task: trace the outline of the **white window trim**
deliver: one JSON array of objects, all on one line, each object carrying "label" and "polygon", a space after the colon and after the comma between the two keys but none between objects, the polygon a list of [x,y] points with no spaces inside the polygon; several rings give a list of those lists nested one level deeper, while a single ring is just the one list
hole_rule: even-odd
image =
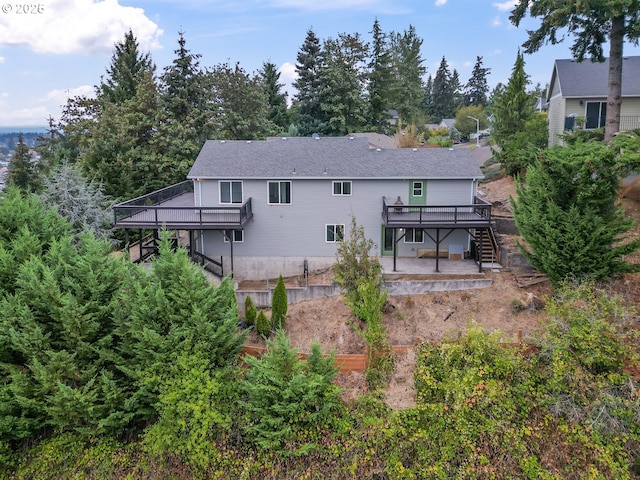
[{"label": "white window trim", "polygon": [[[242,180],[219,180],[218,183],[219,203],[223,205],[241,205],[244,201],[244,186]],[[240,203],[231,201],[229,202],[222,202],[222,195],[221,184],[223,183],[230,183],[230,200],[234,199],[233,198],[233,194],[232,185],[234,183],[240,183],[241,187],[241,199]]]},{"label": "white window trim", "polygon": [[[324,235],[325,239],[325,243],[339,243],[343,241],[344,241],[345,233],[345,224],[325,224]],[[329,240],[327,235],[329,226],[333,226],[334,228],[334,240],[333,241]],[[339,240],[335,239],[336,238],[336,234],[337,228],[335,227],[342,227],[342,240]]]},{"label": "white window trim", "polygon": [[[244,243],[244,230],[234,230],[234,238],[235,236],[235,232],[240,232],[241,236],[241,240],[235,240],[235,237],[233,243]],[[223,231],[223,239],[224,243],[229,243],[229,238],[228,240],[226,233],[225,235]]]},{"label": "white window trim", "polygon": [[[423,197],[424,195],[424,182],[422,181],[412,181],[412,195],[414,198],[417,197]],[[415,194],[416,189],[415,186],[416,184],[420,184],[420,194],[418,195]]]},{"label": "white window trim", "polygon": [[[268,180],[267,183],[267,205],[290,205],[293,203],[292,200],[293,195],[292,188],[292,181],[288,180]],[[269,201],[269,191],[270,193],[269,187],[271,183],[277,183],[279,191],[279,198],[281,198],[281,194],[280,185],[282,183],[289,183],[289,202],[285,203],[281,202],[273,203]]]},{"label": "white window trim", "polygon": [[[352,181],[348,180],[343,180],[345,181],[332,181],[332,196],[351,196],[353,191],[353,186]],[[335,184],[341,184],[341,192],[344,192],[344,184],[346,184],[347,182],[350,186],[350,192],[352,192],[348,194],[340,193],[339,194],[335,193]]]},{"label": "white window trim", "polygon": [[[404,243],[409,244],[423,244],[424,242],[424,233],[421,229],[411,228],[413,229],[408,229],[405,233],[404,239]],[[415,240],[416,232],[420,230],[422,237],[422,241],[417,241]],[[413,234],[412,235],[412,240],[410,241],[409,242],[407,238],[408,230],[412,230]]]}]

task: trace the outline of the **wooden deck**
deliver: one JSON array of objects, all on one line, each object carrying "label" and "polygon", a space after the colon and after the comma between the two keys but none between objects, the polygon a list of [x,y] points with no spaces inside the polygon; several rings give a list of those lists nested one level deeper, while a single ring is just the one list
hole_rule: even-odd
[{"label": "wooden deck", "polygon": [[382,216],[386,227],[400,228],[488,228],[491,223],[491,204],[476,198],[474,205],[428,206],[400,205],[388,205],[384,199]]},{"label": "wooden deck", "polygon": [[240,205],[195,207],[194,193],[189,191],[170,197],[156,204],[144,205],[145,196],[114,206],[114,227],[119,228],[149,228],[154,229],[161,228],[187,230],[208,230],[240,229],[252,218],[251,199]]}]

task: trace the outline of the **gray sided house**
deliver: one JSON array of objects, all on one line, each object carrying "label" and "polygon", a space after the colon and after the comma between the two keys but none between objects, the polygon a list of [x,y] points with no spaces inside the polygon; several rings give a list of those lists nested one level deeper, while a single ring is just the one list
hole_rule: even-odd
[{"label": "gray sided house", "polygon": [[121,228],[145,228],[164,224],[167,228],[188,230],[192,255],[196,257],[221,262],[224,274],[231,273],[238,279],[262,279],[279,275],[300,275],[305,267],[312,271],[330,266],[335,262],[337,246],[349,233],[352,215],[364,227],[365,235],[376,243],[373,254],[415,258],[420,256],[465,258],[474,248],[475,240],[490,228],[490,205],[476,197],[477,182],[483,176],[469,149],[370,149],[367,138],[340,137],[336,138],[273,138],[263,141],[206,141],[187,177],[188,181],[153,194],[116,206],[116,225]]},{"label": "gray sided house", "polygon": [[[549,146],[564,144],[561,136],[578,128],[593,129],[605,126],[606,115],[608,84],[608,59],[601,63],[588,60],[581,62],[569,59],[555,61],[547,96],[549,128]],[[640,56],[631,56],[623,58],[622,77],[622,96],[620,118],[620,131],[640,128]]]}]

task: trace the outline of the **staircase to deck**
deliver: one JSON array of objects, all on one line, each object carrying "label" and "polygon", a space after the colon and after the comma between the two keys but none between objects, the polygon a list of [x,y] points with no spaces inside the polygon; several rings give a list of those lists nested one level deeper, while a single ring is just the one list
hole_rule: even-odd
[{"label": "staircase to deck", "polygon": [[[499,263],[500,259],[500,251],[496,236],[493,227],[488,228],[490,229],[485,229],[482,233],[482,258],[481,260],[483,264],[495,265]],[[478,247],[479,249],[479,231],[476,229],[476,235]]]}]

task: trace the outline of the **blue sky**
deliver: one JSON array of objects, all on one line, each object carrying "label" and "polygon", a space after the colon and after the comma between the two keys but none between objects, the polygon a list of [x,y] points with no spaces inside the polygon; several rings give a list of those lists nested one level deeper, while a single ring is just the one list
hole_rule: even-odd
[{"label": "blue sky", "polygon": [[[94,0],[41,0],[39,11],[25,12],[18,3],[2,0],[0,5],[0,126],[44,126],[49,115],[59,119],[60,109],[70,95],[91,94],[108,66],[115,42],[122,40],[126,31],[133,29],[143,51],[149,51],[159,73],[173,60],[179,31],[184,31],[188,50],[202,55],[201,66],[212,66],[224,62],[239,63],[247,72],[255,72],[266,60],[278,65],[283,83],[290,83],[293,77],[297,53],[310,27],[322,40],[342,32],[358,32],[369,41],[372,23],[377,17],[384,32],[403,31],[413,24],[423,41],[422,51],[428,75],[434,75],[444,55],[451,70],[456,69],[463,84],[468,80],[477,56],[482,56],[484,67],[492,69],[488,79],[490,86],[508,81],[519,46],[527,39],[526,28],[534,28],[538,21],[527,19],[518,30],[507,19],[515,1],[467,0],[256,0]],[[525,68],[533,83],[548,84],[554,59],[571,57],[569,39],[559,46],[545,46],[539,52],[525,56]],[[625,43],[625,55],[640,55],[640,48]]]}]

